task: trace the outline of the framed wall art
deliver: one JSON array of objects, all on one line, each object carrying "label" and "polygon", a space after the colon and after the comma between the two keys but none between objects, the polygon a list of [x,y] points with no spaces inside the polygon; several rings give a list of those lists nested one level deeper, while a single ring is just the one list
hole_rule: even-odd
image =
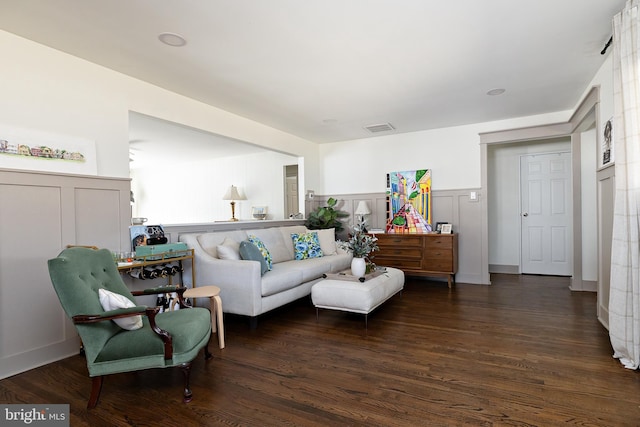
[{"label": "framed wall art", "polygon": [[0,124],[0,168],[4,168],[89,175],[97,175],[97,166],[95,145],[94,141],[85,139],[52,133],[20,128],[8,125]]},{"label": "framed wall art", "polygon": [[614,150],[613,127],[613,118],[610,118],[605,124],[603,134],[599,159],[600,163],[600,167],[603,167],[611,165],[614,163]]},{"label": "framed wall art", "polygon": [[442,226],[446,224],[450,224],[447,222],[437,222],[434,231],[441,233],[442,229]]},{"label": "framed wall art", "polygon": [[431,195],[431,169],[420,169],[407,171],[393,172],[387,174],[387,212],[388,210],[386,229],[386,233],[426,233],[431,231],[432,214]]}]

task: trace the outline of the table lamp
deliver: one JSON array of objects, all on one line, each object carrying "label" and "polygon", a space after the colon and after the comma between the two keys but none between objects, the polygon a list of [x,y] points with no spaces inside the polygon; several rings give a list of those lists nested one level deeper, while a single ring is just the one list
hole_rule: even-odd
[{"label": "table lamp", "polygon": [[236,186],[231,185],[228,189],[223,197],[223,200],[230,200],[232,214],[232,218],[228,221],[239,221],[235,216],[235,200],[246,200],[245,196],[240,195]]},{"label": "table lamp", "polygon": [[[360,216],[360,222],[365,222],[365,216],[370,214],[371,212],[367,202],[365,201],[360,201],[357,206],[356,211],[355,209],[355,214]],[[366,227],[362,231],[367,232]]]}]

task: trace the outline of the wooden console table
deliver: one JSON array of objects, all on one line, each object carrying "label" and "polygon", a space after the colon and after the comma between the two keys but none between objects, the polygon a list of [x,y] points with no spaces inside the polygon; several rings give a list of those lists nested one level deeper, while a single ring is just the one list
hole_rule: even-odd
[{"label": "wooden console table", "polygon": [[403,270],[407,275],[418,276],[447,277],[449,289],[455,281],[455,276],[458,266],[458,243],[457,234],[382,234],[374,234],[378,239],[379,251],[374,252],[374,262],[380,266],[394,267]]}]

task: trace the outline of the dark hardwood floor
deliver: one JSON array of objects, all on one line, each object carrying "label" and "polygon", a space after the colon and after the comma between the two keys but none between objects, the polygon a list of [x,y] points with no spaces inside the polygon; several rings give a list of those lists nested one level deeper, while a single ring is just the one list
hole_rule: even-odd
[{"label": "dark hardwood floor", "polygon": [[192,374],[193,401],[188,405],[181,402],[182,373],[177,369],[155,370],[106,377],[98,407],[92,410],[85,409],[90,387],[83,358],[79,355],[0,381],[0,401],[6,403],[70,403],[72,426],[180,426],[203,425],[258,426],[361,426],[640,426],[640,373],[623,368],[613,357],[607,333],[596,319],[596,294],[569,292],[567,278],[531,276],[493,275],[491,286],[457,284],[450,292],[445,283],[409,278],[402,294],[392,298],[369,317],[368,331],[362,316],[326,310],[320,312],[319,319],[307,298],[261,317],[257,330],[250,331],[246,319],[225,314],[227,347],[220,351],[214,338],[209,345],[215,358],[206,363],[203,356],[195,359]]}]

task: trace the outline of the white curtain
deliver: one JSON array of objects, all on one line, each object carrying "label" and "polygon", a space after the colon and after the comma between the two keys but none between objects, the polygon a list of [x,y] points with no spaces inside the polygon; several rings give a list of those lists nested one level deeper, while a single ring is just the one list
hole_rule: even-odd
[{"label": "white curtain", "polygon": [[613,231],[610,298],[609,307],[609,332],[614,354],[626,368],[637,369],[640,365],[640,253],[639,249],[640,225],[640,70],[638,62],[640,58],[640,27],[638,11],[640,0],[628,0],[623,10],[613,18],[614,123],[613,128],[616,192],[615,197]]}]

